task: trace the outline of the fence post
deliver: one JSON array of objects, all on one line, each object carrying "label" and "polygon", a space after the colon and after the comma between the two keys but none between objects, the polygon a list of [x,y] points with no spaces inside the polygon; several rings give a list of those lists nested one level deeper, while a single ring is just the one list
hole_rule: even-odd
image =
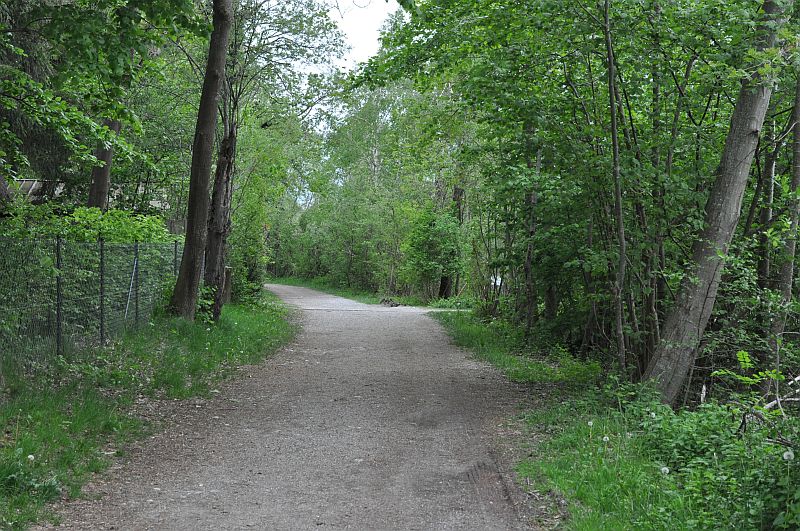
[{"label": "fence post", "polygon": [[138,327],[139,325],[139,243],[135,241],[134,248],[134,294],[135,316],[135,326]]},{"label": "fence post", "polygon": [[62,329],[63,313],[63,301],[62,268],[62,238],[59,234],[56,239],[56,267],[57,271],[56,284],[56,352],[57,356],[63,356],[63,333]]},{"label": "fence post", "polygon": [[101,345],[105,345],[105,247],[104,240],[101,236],[99,240],[100,264],[99,273],[100,279],[100,339]]},{"label": "fence post", "polygon": [[178,275],[178,241],[176,240],[174,241],[173,262],[173,274],[176,278]]}]

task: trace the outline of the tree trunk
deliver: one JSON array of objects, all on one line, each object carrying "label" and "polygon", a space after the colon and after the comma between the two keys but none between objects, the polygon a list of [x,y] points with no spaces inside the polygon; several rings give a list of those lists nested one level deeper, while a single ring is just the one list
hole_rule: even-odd
[{"label": "tree trunk", "polygon": [[9,184],[8,183],[3,175],[0,175],[0,207],[4,206],[12,201],[12,196]]},{"label": "tree trunk", "polygon": [[757,269],[758,273],[758,286],[765,290],[769,285],[769,280],[771,268],[770,257],[770,243],[766,231],[773,214],[773,207],[775,183],[775,179],[776,159],[778,155],[779,147],[776,143],[776,147],[766,153],[763,174],[763,180],[766,188],[764,191],[764,202],[761,208],[759,219],[761,233],[759,237],[759,248],[758,252],[759,256]]},{"label": "tree trunk", "polygon": [[[104,163],[102,166],[97,166],[92,169],[92,177],[87,205],[90,207],[97,207],[104,211],[108,209],[108,198],[110,187],[111,166],[113,157],[113,146],[102,143],[95,151],[94,156],[100,161]],[[118,135],[121,129],[121,123],[119,120],[105,119],[103,125],[116,135]]]},{"label": "tree trunk", "polygon": [[217,106],[221,85],[224,77],[229,33],[232,22],[232,7],[231,0],[213,0],[213,26],[206,69],[198,113],[193,147],[187,215],[186,237],[179,274],[170,304],[173,312],[190,320],[194,318],[206,241],[209,204],[209,186],[214,138],[217,119]]},{"label": "tree trunk", "polygon": [[452,278],[449,276],[442,276],[440,280],[440,284],[438,294],[438,298],[442,299],[446,299],[452,297]]},{"label": "tree trunk", "polygon": [[233,122],[230,126],[226,127],[227,131],[221,142],[218,156],[208,221],[208,236],[205,255],[205,285],[214,287],[215,293],[213,311],[213,319],[218,321],[224,302],[224,287],[227,239],[230,233],[231,223],[231,214],[232,184],[237,136],[237,126]]},{"label": "tree trunk", "polygon": [[618,353],[618,360],[621,370],[625,371],[627,363],[624,326],[624,299],[623,292],[624,288],[627,262],[625,234],[623,212],[619,141],[617,115],[616,89],[616,73],[615,60],[611,36],[610,19],[610,0],[604,0],[604,34],[605,38],[609,97],[609,106],[611,122],[613,178],[614,184],[614,212],[616,220],[616,227],[619,257],[616,277],[613,288],[616,314],[616,334]]},{"label": "tree trunk", "polygon": [[[526,255],[524,264],[525,298],[525,336],[529,337],[533,326],[538,317],[538,291],[534,279],[533,261],[534,255],[534,240],[537,228],[536,215],[538,196],[535,184],[531,183],[526,199],[527,219],[527,232]],[[527,121],[525,125],[526,145],[525,155],[527,168],[536,172],[537,176],[541,173],[542,159],[541,148],[537,148],[535,162],[533,158],[533,139],[534,131],[532,122]]]},{"label": "tree trunk", "polygon": [[[756,147],[770,99],[772,82],[756,73],[743,81],[734,110],[716,178],[707,201],[705,212],[705,225],[694,245],[691,265],[682,283],[674,306],[663,326],[661,342],[645,372],[645,377],[654,379],[665,403],[674,403],[693,364],[696,351],[713,309],[727,252],[741,213],[741,205]],[[776,2],[768,0],[764,2],[765,21],[761,26],[763,36],[757,46],[761,51],[777,44],[777,34],[785,21],[782,20],[783,8],[790,9],[792,2]]]},{"label": "tree trunk", "polygon": [[[792,299],[792,287],[793,283],[798,227],[800,223],[800,202],[797,198],[797,193],[800,188],[800,71],[798,77],[792,121],[793,125],[793,145],[792,179],[790,186],[789,199],[790,230],[784,245],[784,251],[779,269],[777,289],[780,291],[782,308],[771,324],[769,343],[773,358],[770,362],[771,368],[780,369],[780,346],[786,323],[786,308]],[[769,391],[768,387],[765,391]]]}]

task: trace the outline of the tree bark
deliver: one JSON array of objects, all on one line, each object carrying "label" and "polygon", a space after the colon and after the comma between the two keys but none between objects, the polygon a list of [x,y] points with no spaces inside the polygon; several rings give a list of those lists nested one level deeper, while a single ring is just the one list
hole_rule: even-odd
[{"label": "tree bark", "polygon": [[9,184],[8,183],[3,175],[0,175],[0,207],[4,206],[12,201],[12,196]]},{"label": "tree bark", "polygon": [[237,127],[233,122],[227,129],[221,142],[218,156],[208,221],[208,234],[205,255],[205,285],[212,286],[215,290],[214,302],[212,314],[215,321],[219,319],[224,301],[224,287],[227,241],[231,228],[231,216],[232,184],[237,138]]},{"label": "tree bark", "polygon": [[193,147],[187,215],[186,237],[179,274],[171,300],[171,307],[174,314],[193,320],[195,313],[202,266],[206,242],[209,204],[209,186],[214,140],[217,118],[217,106],[221,85],[224,78],[228,41],[232,20],[232,0],[213,0],[213,29],[210,42],[208,58],[200,102]]},{"label": "tree bark", "polygon": [[786,308],[792,299],[792,288],[794,277],[794,272],[798,226],[800,222],[800,202],[797,198],[797,193],[800,188],[800,71],[798,76],[792,120],[793,124],[793,138],[792,149],[793,153],[792,174],[789,196],[790,231],[786,238],[783,255],[779,270],[777,287],[781,296],[782,308],[771,324],[769,343],[773,358],[770,362],[771,368],[780,369],[780,341],[785,329],[787,313]]},{"label": "tree bark", "polygon": [[[100,208],[101,210],[106,211],[108,207],[108,198],[110,187],[111,166],[113,158],[113,146],[101,143],[94,152],[94,155],[99,161],[103,162],[103,166],[96,166],[92,170],[91,182],[87,206]],[[105,119],[104,124],[114,135],[118,135],[121,129],[121,121],[112,119]]]},{"label": "tree bark", "polygon": [[[715,303],[725,259],[735,229],[740,217],[742,200],[759,136],[771,96],[772,81],[754,73],[743,81],[734,110],[717,174],[705,208],[705,225],[694,245],[691,264],[682,283],[674,306],[664,324],[661,341],[643,376],[648,379],[654,379],[665,403],[674,403],[694,362],[694,357]],[[777,34],[785,21],[782,17],[784,8],[790,9],[792,2],[776,2],[768,0],[764,2],[765,19],[760,28],[762,35],[757,45],[759,51],[777,45]]]}]

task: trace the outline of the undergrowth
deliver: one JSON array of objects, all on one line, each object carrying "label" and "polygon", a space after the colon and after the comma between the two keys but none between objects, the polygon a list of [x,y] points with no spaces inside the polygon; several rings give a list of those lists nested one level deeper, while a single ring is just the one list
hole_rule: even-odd
[{"label": "undergrowth", "polygon": [[733,399],[728,403],[707,403],[693,410],[674,411],[660,402],[657,393],[646,385],[621,384],[612,376],[599,381],[596,365],[573,359],[559,349],[540,360],[533,360],[521,345],[519,332],[505,324],[481,322],[469,313],[437,315],[459,345],[475,350],[476,356],[495,364],[513,380],[525,382],[583,382],[585,385],[557,386],[549,403],[523,413],[530,431],[545,439],[528,458],[518,464],[517,470],[521,480],[531,483],[541,490],[556,490],[570,502],[570,517],[564,527],[577,530],[620,529],[800,529],[800,458],[790,446],[800,440],[800,421],[797,416],[768,413],[746,398]]},{"label": "undergrowth", "polygon": [[569,386],[585,386],[599,381],[601,370],[600,364],[593,361],[583,361],[575,359],[566,349],[557,345],[550,347],[544,351],[533,350],[526,346],[522,331],[503,321],[484,322],[473,316],[472,312],[437,312],[430,314],[443,324],[457,345],[473,350],[477,357],[491,363],[503,371],[506,376],[513,381],[532,383],[559,383]]},{"label": "undergrowth", "polygon": [[209,324],[168,317],[155,318],[146,329],[131,333],[110,347],[80,353],[58,360],[49,371],[34,378],[19,375],[9,383],[10,395],[0,408],[3,430],[0,448],[0,528],[22,529],[41,518],[55,518],[47,512],[47,503],[60,497],[75,498],[92,473],[106,469],[109,456],[122,454],[125,443],[144,434],[148,426],[128,413],[133,400],[145,398],[182,398],[208,395],[216,383],[241,365],[257,363],[294,337],[295,328],[287,319],[287,310],[273,295],[266,295],[256,304],[245,306],[227,305],[218,324]]}]

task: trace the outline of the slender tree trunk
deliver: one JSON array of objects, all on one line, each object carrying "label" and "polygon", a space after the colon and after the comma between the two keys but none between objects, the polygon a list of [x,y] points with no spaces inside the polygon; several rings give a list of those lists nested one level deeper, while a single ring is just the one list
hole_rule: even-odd
[{"label": "slender tree trunk", "polygon": [[9,184],[8,183],[3,175],[0,175],[0,207],[11,202],[12,200],[12,196]]},{"label": "slender tree trunk", "polygon": [[209,186],[214,140],[217,118],[217,106],[221,85],[224,78],[228,41],[232,20],[232,0],[213,0],[213,30],[210,41],[208,58],[199,108],[193,147],[187,215],[186,237],[179,274],[171,300],[171,307],[175,314],[190,319],[194,319],[206,241],[209,204]]},{"label": "slender tree trunk", "polygon": [[213,308],[213,317],[215,321],[219,319],[224,301],[224,275],[226,263],[226,255],[227,241],[231,227],[231,204],[233,188],[232,184],[237,138],[237,127],[234,123],[227,127],[228,131],[221,141],[218,157],[208,221],[208,235],[205,258],[205,284],[215,288],[215,296]]},{"label": "slender tree trunk", "polygon": [[617,118],[616,83],[616,72],[610,25],[610,0],[604,0],[604,31],[607,59],[609,103],[611,122],[613,178],[614,184],[614,212],[615,216],[619,258],[616,277],[613,288],[616,314],[616,335],[618,351],[618,360],[621,370],[626,370],[627,361],[624,326],[624,299],[623,292],[624,288],[627,262],[625,234],[623,211],[618,124]]},{"label": "slender tree trunk", "polygon": [[[97,159],[104,163],[102,166],[97,166],[92,169],[92,177],[87,205],[90,207],[97,207],[104,211],[107,210],[110,186],[111,166],[113,158],[113,146],[107,146],[103,143],[96,149],[94,154]],[[121,123],[119,120],[106,119],[103,124],[117,136],[121,129]]]},{"label": "slender tree trunk", "polygon": [[[772,82],[756,73],[743,81],[734,110],[717,174],[706,205],[705,214],[705,226],[694,245],[691,265],[683,281],[675,304],[662,328],[662,340],[645,372],[645,377],[654,379],[666,403],[674,403],[694,362],[695,354],[713,309],[727,252],[740,216],[742,200],[759,136],[771,96]],[[776,2],[769,0],[764,2],[765,23],[760,28],[763,34],[757,47],[762,50],[777,45],[777,33],[785,22],[782,17],[783,9],[790,10],[792,2]]]},{"label": "slender tree trunk", "polygon": [[[534,239],[537,227],[536,218],[536,212],[538,200],[538,195],[535,185],[531,183],[531,188],[526,198],[526,205],[528,213],[527,226],[527,237],[526,254],[524,266],[525,296],[525,332],[526,336],[530,335],[531,329],[538,316],[538,291],[534,281],[533,261],[534,253]],[[526,165],[529,170],[535,170],[537,176],[541,171],[542,158],[541,149],[537,149],[535,161],[533,159],[533,126],[531,122],[527,122],[525,126],[526,139],[527,143],[526,150]]]},{"label": "slender tree trunk", "polygon": [[[800,223],[800,202],[797,198],[797,194],[800,189],[800,71],[798,77],[792,121],[793,125],[793,138],[792,149],[793,153],[792,174],[789,195],[790,230],[784,245],[784,251],[778,275],[777,287],[780,292],[783,307],[771,323],[769,343],[773,358],[770,362],[771,368],[780,369],[780,341],[785,329],[787,313],[785,308],[792,301],[792,288],[794,277],[794,273],[798,227]],[[765,391],[769,391],[768,387]]]},{"label": "slender tree trunk", "polygon": [[763,178],[766,187],[764,197],[764,203],[761,208],[759,220],[761,225],[761,234],[759,238],[758,282],[759,286],[764,289],[768,287],[771,267],[770,258],[770,243],[766,231],[768,225],[773,215],[773,208],[775,181],[775,174],[776,160],[778,152],[778,145],[767,153],[765,160]]}]

